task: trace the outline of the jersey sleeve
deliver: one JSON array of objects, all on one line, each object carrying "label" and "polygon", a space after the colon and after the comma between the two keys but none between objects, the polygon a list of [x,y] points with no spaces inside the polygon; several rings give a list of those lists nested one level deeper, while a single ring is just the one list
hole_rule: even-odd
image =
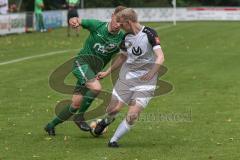
[{"label": "jersey sleeve", "polygon": [[151,45],[153,48],[154,49],[156,49],[161,48],[160,44],[160,40],[158,34],[157,36],[157,32],[153,29],[148,27],[145,27],[143,31],[143,32],[147,34],[148,40]]},{"label": "jersey sleeve", "polygon": [[98,20],[92,19],[82,19],[81,25],[84,29],[88,29],[90,31],[94,31],[98,28],[96,27],[100,25],[99,24],[103,23],[102,22]]}]

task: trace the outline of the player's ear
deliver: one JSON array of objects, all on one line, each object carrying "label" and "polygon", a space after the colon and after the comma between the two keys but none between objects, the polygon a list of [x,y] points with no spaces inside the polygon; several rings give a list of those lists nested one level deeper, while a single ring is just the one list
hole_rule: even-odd
[{"label": "player's ear", "polygon": [[112,14],[111,17],[111,22],[114,18],[114,14]]}]

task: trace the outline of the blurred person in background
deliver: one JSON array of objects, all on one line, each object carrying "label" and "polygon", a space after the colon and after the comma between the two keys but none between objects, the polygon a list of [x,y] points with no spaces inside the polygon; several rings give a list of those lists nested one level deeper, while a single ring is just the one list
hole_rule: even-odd
[{"label": "blurred person in background", "polygon": [[[78,14],[77,7],[78,9],[79,4],[79,0],[66,0],[66,5],[68,10],[67,17],[67,21],[68,25],[67,32],[68,37],[70,36],[71,28],[72,28],[69,23],[69,20],[74,17],[79,17]],[[77,38],[79,35],[79,28],[75,28],[77,29],[74,29],[76,33]]]},{"label": "blurred person in background", "polygon": [[9,8],[9,12],[13,13],[18,11],[17,6],[16,4],[11,4]]},{"label": "blurred person in background", "polygon": [[0,0],[0,15],[3,14],[7,14],[8,12],[8,0]]},{"label": "blurred person in background", "polygon": [[42,10],[44,7],[44,5],[43,0],[35,0],[35,4],[34,11],[36,19],[36,23],[37,29],[36,27],[37,31],[44,32],[46,31],[46,29],[44,25],[43,15],[42,14]]}]

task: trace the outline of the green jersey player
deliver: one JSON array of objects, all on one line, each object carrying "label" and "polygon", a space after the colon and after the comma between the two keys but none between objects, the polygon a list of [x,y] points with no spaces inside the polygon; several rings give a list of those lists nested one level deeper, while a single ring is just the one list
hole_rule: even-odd
[{"label": "green jersey player", "polygon": [[36,19],[36,27],[37,31],[45,32],[46,30],[44,23],[44,21],[42,11],[44,7],[44,5],[43,0],[35,0],[35,4],[34,11]]},{"label": "green jersey player", "polygon": [[[115,54],[119,52],[119,46],[121,42],[124,37],[124,32],[120,31],[120,24],[116,20],[116,14],[126,8],[122,6],[118,6],[112,15],[110,23],[103,22],[98,20],[90,19],[83,19],[76,17],[70,19],[69,22],[70,25],[75,28],[81,26],[86,29],[91,33],[86,40],[84,45],[80,52],[76,58],[73,67],[73,73],[77,80],[76,86],[74,92],[72,99],[72,103],[64,107],[54,119],[46,125],[45,130],[48,134],[54,136],[55,134],[55,126],[67,120],[74,114],[78,111],[78,112],[83,113],[87,110],[94,98],[100,93],[101,89],[101,85],[98,79],[96,79],[96,74],[102,70],[104,66],[108,63]],[[83,116],[75,115],[74,122],[83,130],[88,131],[91,129],[84,120]]]}]

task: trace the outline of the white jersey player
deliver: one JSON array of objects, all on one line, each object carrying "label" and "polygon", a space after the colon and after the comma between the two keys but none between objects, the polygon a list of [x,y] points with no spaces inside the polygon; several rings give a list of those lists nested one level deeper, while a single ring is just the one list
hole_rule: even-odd
[{"label": "white jersey player", "polygon": [[115,133],[111,139],[108,144],[109,147],[118,147],[118,141],[123,135],[129,131],[134,122],[138,117],[141,112],[147,105],[150,99],[153,97],[156,86],[159,68],[163,64],[164,58],[163,52],[162,52],[158,35],[154,30],[148,27],[143,26],[138,22],[136,13],[132,8],[127,8],[117,14],[117,19],[121,26],[121,28],[125,30],[127,34],[125,36],[120,47],[122,52],[110,68],[105,72],[101,72],[98,74],[98,78],[104,78],[114,70],[122,65],[119,75],[119,77],[114,87],[112,94],[112,98],[110,103],[107,109],[107,115],[97,126],[92,133],[96,135],[100,135],[104,128],[108,125],[113,121],[115,116],[125,104],[129,104],[129,109],[126,117],[121,123],[118,127]]}]

